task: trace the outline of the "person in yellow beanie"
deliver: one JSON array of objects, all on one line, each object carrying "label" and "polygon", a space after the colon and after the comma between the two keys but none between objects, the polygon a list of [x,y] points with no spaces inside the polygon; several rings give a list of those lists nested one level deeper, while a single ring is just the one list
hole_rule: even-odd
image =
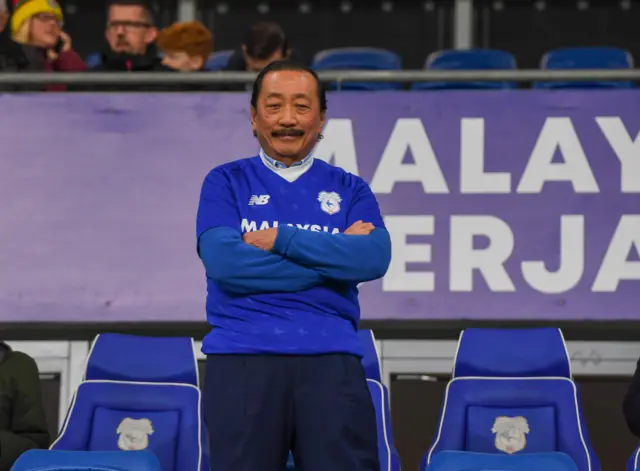
[{"label": "person in yellow beanie", "polygon": [[14,40],[23,44],[40,43],[35,45],[48,48],[52,48],[58,43],[61,33],[61,27],[63,20],[63,13],[58,3],[53,0],[14,0],[14,9],[10,20],[11,34]]},{"label": "person in yellow beanie", "polygon": [[[87,70],[86,66],[78,54],[72,49],[70,37],[62,30],[63,14],[61,7],[55,0],[14,0],[14,8],[10,20],[11,37],[16,42],[20,44],[29,63],[28,71],[54,71],[75,72]],[[64,90],[65,86],[49,86],[47,90]]]}]

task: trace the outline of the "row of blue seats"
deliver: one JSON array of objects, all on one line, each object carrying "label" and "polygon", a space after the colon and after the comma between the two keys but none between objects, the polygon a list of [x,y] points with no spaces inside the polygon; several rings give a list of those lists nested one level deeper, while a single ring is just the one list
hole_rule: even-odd
[{"label": "row of blue seats", "polygon": [[[541,64],[542,70],[593,69],[624,69],[633,68],[633,58],[629,52],[621,49],[600,47],[584,47],[553,50],[544,55]],[[400,56],[390,51],[373,48],[338,48],[319,52],[313,59],[312,66],[316,71],[333,70],[402,70],[402,60]],[[430,55],[425,64],[425,69],[432,70],[512,70],[517,68],[516,59],[511,53],[499,50],[483,49],[453,50],[438,51]],[[519,87],[516,82],[424,82],[411,84],[413,90],[455,89],[511,89]],[[534,88],[550,89],[567,88],[633,88],[633,82],[617,81],[560,82],[535,82]],[[403,88],[401,83],[350,83],[340,85],[342,90],[395,90]],[[233,51],[226,50],[214,53],[206,66],[207,70],[214,71],[224,69]]]},{"label": "row of blue seats", "polygon": [[[467,329],[461,333],[454,362],[452,378],[446,389],[435,439],[422,460],[420,471],[522,471],[531,470],[560,471],[600,471],[600,465],[590,443],[581,409],[580,393],[572,378],[570,361],[562,332],[554,328],[536,329]],[[209,471],[210,458],[207,451],[196,357],[191,338],[149,338],[103,333],[93,342],[83,381],[76,391],[61,432],[50,450],[31,450],[19,458],[11,471],[96,470],[115,471]],[[381,470],[400,471],[400,463],[391,432],[388,392],[382,381],[380,363],[372,331],[359,331],[366,352],[363,363],[376,411]],[[628,460],[628,471],[637,471],[639,450]],[[290,461],[288,469],[295,470],[295,464]]]}]

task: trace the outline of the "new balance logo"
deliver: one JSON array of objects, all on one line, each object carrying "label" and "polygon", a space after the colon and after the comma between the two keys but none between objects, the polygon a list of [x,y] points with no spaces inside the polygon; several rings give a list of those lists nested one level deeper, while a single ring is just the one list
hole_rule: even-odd
[{"label": "new balance logo", "polygon": [[265,205],[269,202],[270,196],[271,195],[252,195],[249,201],[249,206],[258,205]]}]

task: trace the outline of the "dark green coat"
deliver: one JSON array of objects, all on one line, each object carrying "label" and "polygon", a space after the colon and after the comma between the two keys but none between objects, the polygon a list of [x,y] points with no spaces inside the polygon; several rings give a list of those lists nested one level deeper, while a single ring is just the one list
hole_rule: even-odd
[{"label": "dark green coat", "polygon": [[50,444],[50,438],[42,400],[38,369],[35,360],[23,353],[12,351],[5,343],[0,343],[0,471],[9,471],[16,459],[27,450],[35,448],[48,448]]}]

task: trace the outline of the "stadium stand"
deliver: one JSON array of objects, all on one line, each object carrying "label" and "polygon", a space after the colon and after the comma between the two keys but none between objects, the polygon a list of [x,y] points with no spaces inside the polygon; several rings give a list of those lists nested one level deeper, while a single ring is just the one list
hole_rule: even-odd
[{"label": "stadium stand", "polygon": [[78,388],[60,434],[51,447],[52,450],[105,452],[109,451],[150,449],[158,458],[164,471],[205,471],[209,469],[202,416],[198,374],[193,341],[189,338],[168,338],[144,337],[116,334],[101,334],[95,339],[88,357],[84,379]]},{"label": "stadium stand", "polygon": [[[603,70],[634,69],[638,50],[639,0],[521,1],[471,0],[467,36],[458,34],[466,21],[459,21],[461,2],[447,0],[362,2],[337,0],[296,2],[251,0],[247,2],[158,0],[151,2],[161,28],[190,15],[205,22],[214,32],[216,49],[203,69],[220,72],[242,40],[240,34],[252,20],[269,18],[281,23],[294,45],[317,71],[386,71],[391,78],[386,82],[332,82],[329,89],[343,91],[437,93],[442,91],[473,90],[499,94],[522,93],[513,89],[534,88],[554,108],[553,91],[590,89],[605,93],[634,88],[637,82],[626,80],[589,80],[520,82],[502,81],[396,82],[392,72],[407,70],[444,71],[510,71],[533,68],[549,71],[596,69]],[[582,411],[581,395],[572,373],[563,334],[557,329],[466,329],[460,336],[452,375],[445,391],[435,436],[421,463],[405,457],[402,439],[397,440],[406,468],[424,471],[496,470],[599,471],[603,448],[608,454],[604,470],[621,469],[625,459],[628,471],[640,470],[640,447],[630,456],[632,445],[606,436],[622,436],[621,426],[591,427],[605,445],[592,447]],[[93,342],[83,379],[75,393],[60,432],[50,450],[29,450],[14,464],[13,471],[49,471],[63,469],[118,471],[208,471],[209,461],[201,410],[196,359],[191,338],[155,338],[101,333]],[[372,330],[358,332],[365,348],[363,364],[376,410],[380,459],[383,471],[399,471],[400,463],[390,419],[390,371],[385,378]],[[104,2],[61,1],[65,14],[64,27],[89,68],[99,67],[105,22]],[[135,132],[125,127],[135,105],[100,107],[102,115],[114,118],[110,122],[97,120],[96,128],[117,140],[119,132]],[[178,112],[158,113],[166,123],[179,117]],[[135,451],[137,440],[148,441],[150,451]],[[444,383],[450,378],[434,376],[422,382]],[[637,130],[632,119],[628,129],[631,143]],[[626,374],[614,369],[619,383],[626,381]],[[286,470],[296,470],[292,454]],[[603,416],[607,406],[591,407]],[[425,442],[419,446],[420,457],[429,444]],[[60,123],[69,117],[60,109]],[[591,158],[592,150],[585,145],[585,154]],[[422,398],[410,407],[424,406]],[[180,84],[172,92],[189,88]]]},{"label": "stadium stand", "polygon": [[[549,469],[568,471],[599,471],[600,465],[589,441],[581,408],[580,396],[576,385],[572,379],[570,361],[561,331],[553,328],[529,329],[474,329],[465,329],[460,337],[454,362],[452,378],[445,393],[440,421],[434,442],[423,460],[422,469],[430,471],[447,471],[455,469],[501,469],[508,470],[531,469]],[[527,449],[525,454],[516,453]]]}]

